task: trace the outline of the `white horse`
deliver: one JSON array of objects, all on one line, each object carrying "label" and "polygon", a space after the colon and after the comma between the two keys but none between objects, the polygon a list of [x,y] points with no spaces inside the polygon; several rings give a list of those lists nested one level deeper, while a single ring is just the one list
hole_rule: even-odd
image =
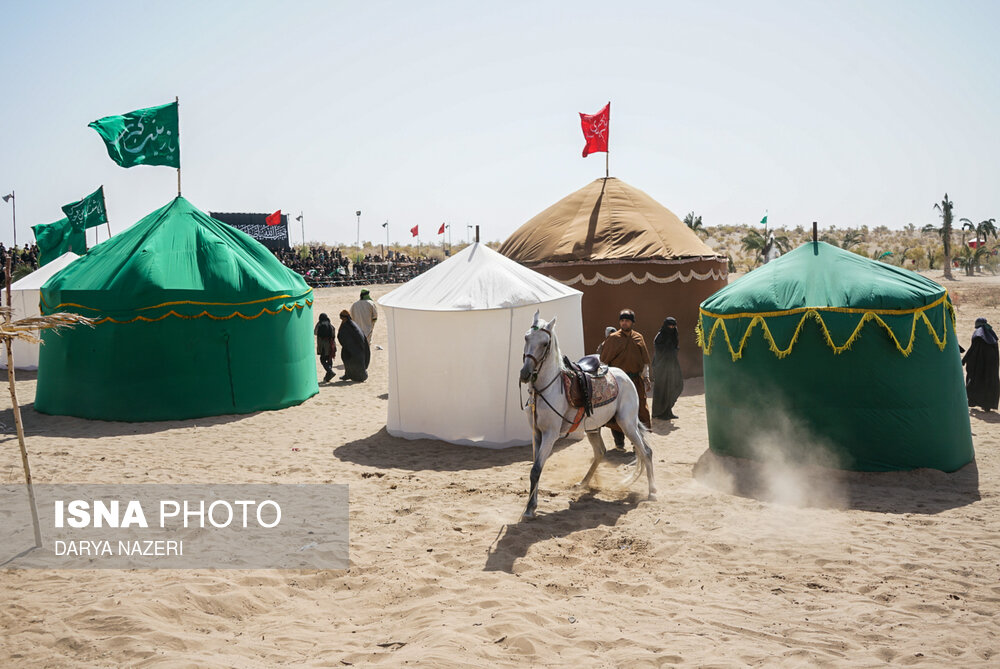
[{"label": "white horse", "polygon": [[[520,372],[520,382],[528,385],[530,397],[525,408],[533,433],[533,464],[530,475],[530,495],[522,518],[532,519],[536,516],[538,485],[541,471],[552,451],[555,441],[568,433],[576,413],[565,394],[562,376],[565,370],[554,329],[556,319],[546,322],[540,319],[537,310],[532,325],[525,335],[524,363]],[[639,398],[635,386],[626,373],[618,368],[610,367],[609,371],[617,382],[619,391],[615,401],[595,408],[592,415],[584,419],[583,426],[593,449],[594,458],[586,474],[577,486],[587,485],[605,455],[606,451],[599,429],[614,418],[633,444],[636,455],[636,466],[632,474],[622,484],[628,486],[635,482],[644,469],[647,473],[649,500],[655,500],[656,491],[652,461],[652,453],[642,434],[647,428],[638,421]]]}]

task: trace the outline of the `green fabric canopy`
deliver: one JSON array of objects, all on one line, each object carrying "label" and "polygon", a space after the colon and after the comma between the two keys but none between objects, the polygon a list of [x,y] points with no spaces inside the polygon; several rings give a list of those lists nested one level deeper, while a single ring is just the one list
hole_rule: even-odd
[{"label": "green fabric canopy", "polygon": [[971,432],[951,302],[944,287],[913,272],[868,259],[822,242],[809,243],[755,270],[703,301],[697,331],[704,355],[706,406],[711,450],[721,454],[760,460],[775,457],[859,471],[906,470],[925,467],[952,472],[974,459]]},{"label": "green fabric canopy", "polygon": [[281,264],[265,247],[247,235],[211,218],[180,197],[98,246],[46,282],[41,289],[41,313],[72,312],[94,319],[95,328],[80,326],[61,333],[45,332],[40,353],[35,409],[45,413],[124,421],[180,419],[281,408],[297,404],[318,392],[312,337],[312,292],[302,278]]},{"label": "green fabric canopy", "polygon": [[38,262],[40,268],[70,251],[79,254],[85,253],[87,248],[85,233],[83,226],[74,226],[67,217],[52,223],[32,226],[39,252]]}]

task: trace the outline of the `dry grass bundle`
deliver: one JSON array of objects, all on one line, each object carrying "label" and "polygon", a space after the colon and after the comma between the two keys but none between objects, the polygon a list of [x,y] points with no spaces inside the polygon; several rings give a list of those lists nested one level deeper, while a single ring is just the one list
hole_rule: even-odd
[{"label": "dry grass bundle", "polygon": [[7,340],[17,339],[33,343],[41,343],[40,337],[36,333],[42,330],[57,330],[78,325],[85,325],[94,328],[92,319],[72,313],[59,312],[46,316],[34,316],[13,321],[11,319],[12,311],[10,307],[0,307],[0,339]]}]

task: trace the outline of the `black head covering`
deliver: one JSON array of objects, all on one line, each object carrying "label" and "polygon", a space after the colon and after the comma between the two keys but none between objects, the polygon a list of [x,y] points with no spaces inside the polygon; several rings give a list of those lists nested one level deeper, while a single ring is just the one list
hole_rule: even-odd
[{"label": "black head covering", "polygon": [[679,348],[678,334],[676,324],[676,319],[673,317],[667,317],[662,324],[660,329],[654,339],[654,344],[655,348]]},{"label": "black head covering", "polygon": [[983,340],[988,345],[993,346],[998,343],[998,337],[986,318],[982,317],[976,319],[975,324],[975,330],[972,336],[973,340],[978,338]]},{"label": "black head covering", "polygon": [[322,312],[319,316],[319,321],[328,321],[330,320],[327,314]]},{"label": "black head covering", "polygon": [[627,319],[635,323],[635,316],[634,312],[630,309],[623,309],[619,315],[619,320],[623,319]]}]

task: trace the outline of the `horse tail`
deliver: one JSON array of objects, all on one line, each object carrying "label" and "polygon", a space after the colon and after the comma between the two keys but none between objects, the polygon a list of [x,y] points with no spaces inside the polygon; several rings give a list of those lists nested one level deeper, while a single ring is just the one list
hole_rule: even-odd
[{"label": "horse tail", "polygon": [[[623,480],[621,485],[627,488],[637,481],[643,472],[645,467],[645,457],[637,452],[636,455],[636,463],[632,473]],[[641,449],[644,446],[640,446]]]},{"label": "horse tail", "polygon": [[[645,425],[640,421],[636,421],[638,435],[641,443],[636,445],[636,463],[633,472],[622,481],[622,486],[629,487],[638,480],[645,470],[647,457],[651,457],[649,448],[646,442],[646,438],[644,433],[651,433],[651,429]],[[641,448],[642,452],[638,452]]]}]

